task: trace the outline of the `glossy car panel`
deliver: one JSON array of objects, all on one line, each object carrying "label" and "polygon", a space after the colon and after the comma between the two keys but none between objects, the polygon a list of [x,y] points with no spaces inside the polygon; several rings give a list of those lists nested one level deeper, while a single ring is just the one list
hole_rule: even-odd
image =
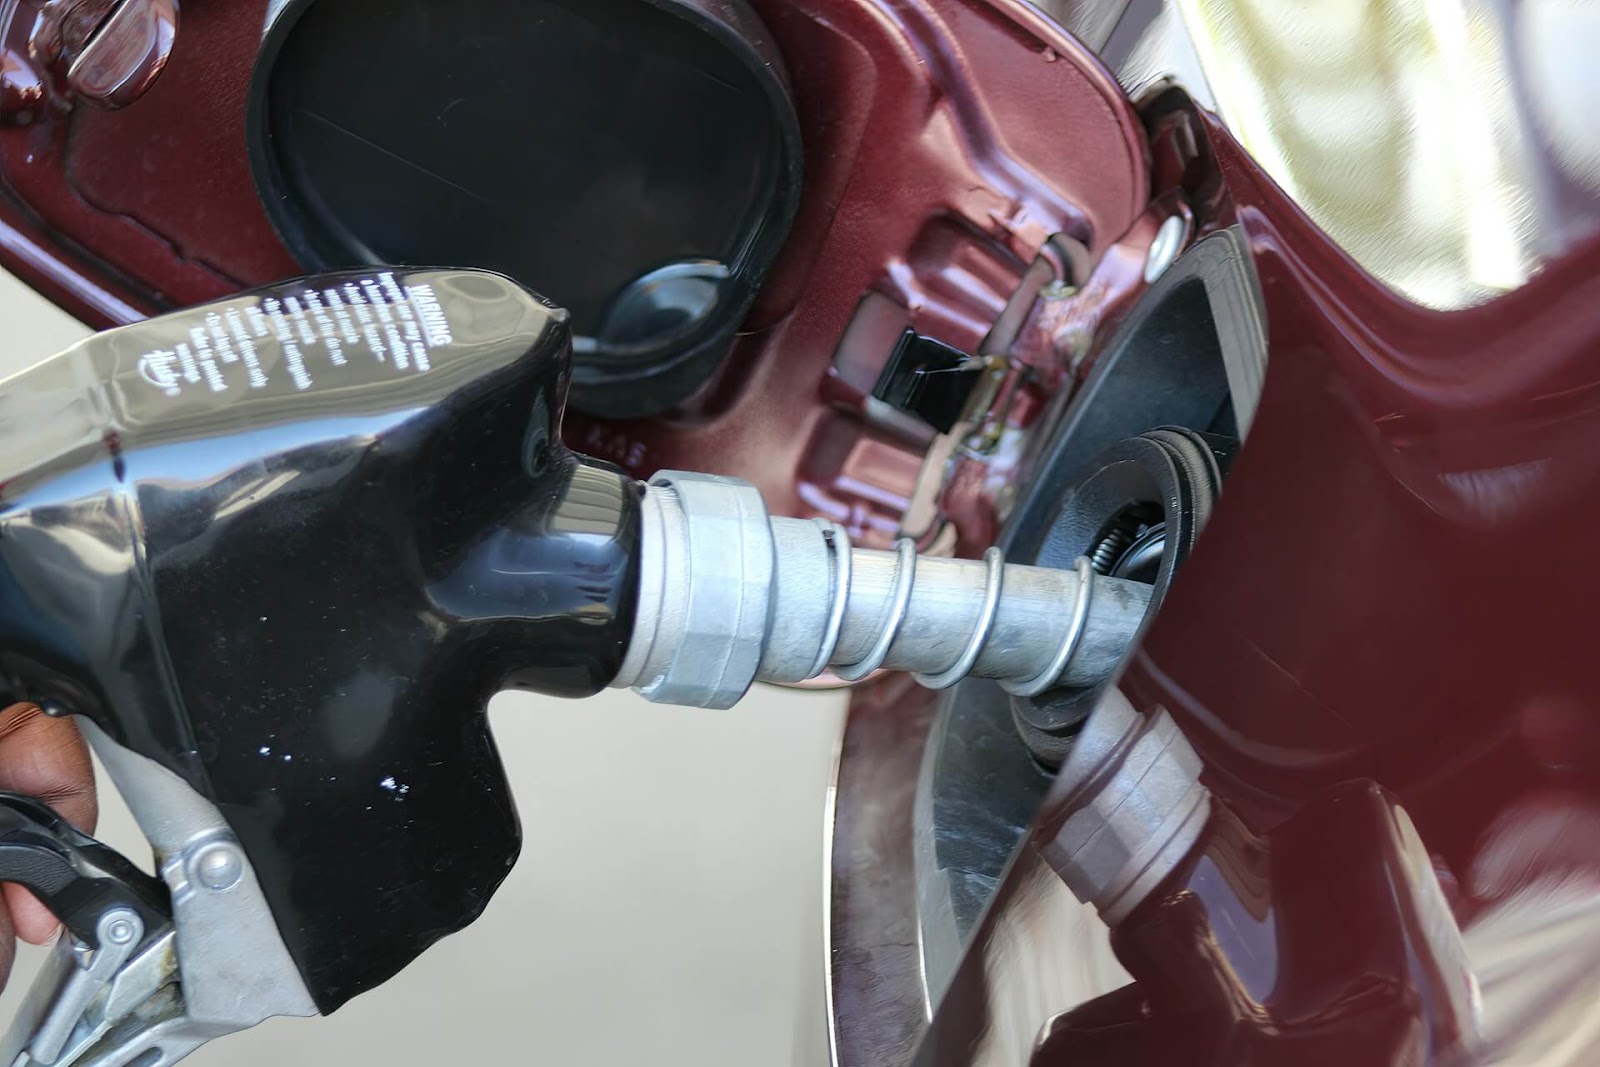
[{"label": "glossy car panel", "polygon": [[[891,538],[917,474],[922,448],[859,418],[866,390],[837,380],[830,370],[840,338],[865,293],[881,292],[902,310],[908,325],[970,353],[1045,237],[1065,231],[1098,253],[1118,239],[1143,209],[1147,182],[1142,131],[1114,81],[1056,25],[1020,0],[803,0],[755,4],[784,56],[798,107],[806,158],[806,187],[791,237],[719,376],[671,422],[569,419],[571,446],[645,476],[659,469],[708,469],[754,480],[779,513],[824,513],[846,524],[859,541]],[[115,115],[55,114],[30,126],[0,128],[0,262],[95,324],[106,325],[298,273],[255,200],[244,150],[245,97],[267,5],[249,1],[187,11],[168,69],[143,100]]]},{"label": "glossy car panel", "polygon": [[[1206,783],[1251,834],[1271,839],[1272,873],[1257,880],[1253,926],[1234,918],[1201,937],[1117,930],[1124,964],[1191,968],[1180,984],[1194,994],[1209,982],[1238,994],[1200,1012],[1207,1025],[1325,1020],[1309,1030],[1279,1025],[1205,1042],[1156,984],[1100,988],[1101,997],[1056,1020],[1036,999],[1017,995],[1017,946],[1051,938],[1038,904],[1042,862],[1033,844],[1019,851],[919,1054],[922,1062],[988,1062],[981,1050],[1039,1040],[1039,1062],[1238,1062],[1449,1063],[1552,1056],[1551,1063],[1586,1063],[1593,1046],[1554,1040],[1588,986],[1551,960],[1541,909],[1559,905],[1560,926],[1580,957],[1591,960],[1587,900],[1595,870],[1579,840],[1551,832],[1556,825],[1587,827],[1597,785],[1592,707],[1599,697],[1581,647],[1595,576],[1580,528],[1593,488],[1591,392],[1600,345],[1595,286],[1600,244],[1585,245],[1498,302],[1446,315],[1404,301],[1357,268],[1212,121],[1204,130],[1228,189],[1209,214],[1244,227],[1260,276],[1271,357],[1260,408],[1215,514],[1122,685],[1143,707],[1170,709],[1207,763]],[[1372,782],[1404,813],[1379,820],[1404,848],[1356,854],[1383,836],[1372,828],[1341,839],[1313,813],[1337,801],[1352,779]],[[1273,1001],[1296,988],[1337,990],[1343,972],[1376,982],[1343,1006],[1274,1017]],[[1346,878],[1409,885],[1420,910],[1399,926],[1387,921],[1394,898],[1346,893],[1313,903]],[[1024,987],[1080,968],[1065,951]],[[1561,581],[1543,582],[1522,566],[1534,557],[1558,567]],[[1423,969],[1380,981],[1382,957]],[[1032,832],[1049,836],[1050,802]],[[1268,968],[1260,982],[1240,978],[1249,966]]]}]

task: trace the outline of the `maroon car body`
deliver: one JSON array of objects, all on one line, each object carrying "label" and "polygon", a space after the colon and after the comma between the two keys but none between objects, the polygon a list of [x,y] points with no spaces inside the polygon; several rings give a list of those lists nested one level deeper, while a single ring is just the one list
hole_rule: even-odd
[{"label": "maroon car body", "polygon": [[[891,538],[912,495],[927,442],[870,422],[843,340],[866,307],[968,351],[987,333],[1048,237],[1066,234],[1085,254],[1060,269],[1078,291],[1049,332],[1090,338],[1077,361],[1027,333],[1012,356],[1034,372],[1007,420],[1025,430],[1051,393],[1088,373],[1110,328],[1144,285],[1138,273],[1158,219],[1184,204],[1196,236],[1238,226],[1254,260],[1270,359],[1263,395],[1219,508],[1122,683],[1137,705],[1169,710],[1207,764],[1206,782],[1226,813],[1153,911],[1118,932],[1117,948],[1140,983],[1090,1002],[1000,1021],[984,950],[1010,909],[1025,909],[1037,862],[1018,857],[933,1022],[862,977],[862,959],[834,958],[839,1061],[894,1062],[964,1063],[994,1027],[1015,1025],[1038,1063],[1442,1063],[1495,1058],[1516,1045],[1518,1027],[1480,1033],[1478,999],[1509,995],[1529,1014],[1555,1010],[1572,988],[1545,945],[1502,946],[1492,984],[1460,958],[1461,944],[1600,889],[1600,681],[1587,624],[1600,594],[1592,521],[1600,514],[1600,240],[1580,246],[1504,297],[1463,311],[1432,311],[1399,297],[1363,271],[1280,190],[1223,126],[1174,89],[1133,104],[1091,54],[1034,9],[1014,0],[759,0],[788,67],[807,148],[806,190],[790,242],[720,374],[685,408],[648,422],[570,418],[570,445],[645,475],[669,466],[727,472],[756,482],[777,511],[830,516],[870,543]],[[55,106],[0,127],[0,263],[91,324],[103,327],[297,273],[257,202],[244,149],[245,97],[266,4],[190,5],[166,71],[145,98],[117,113]],[[930,720],[930,697],[891,681],[859,694],[846,737],[835,864],[852,867],[851,841],[911,820],[908,794],[866,812],[850,807],[853,786],[886,770],[851,757],[868,751],[915,763]],[[969,554],[993,540],[1006,484],[1027,476],[1026,464],[973,462],[941,501]],[[842,879],[832,901],[836,931],[879,921]],[[867,930],[878,968],[914,967],[917,947]],[[1600,957],[1600,919],[1577,916],[1563,944]],[[18,21],[6,41],[8,71],[27,64]],[[1033,840],[1051,832],[1048,801]]]}]

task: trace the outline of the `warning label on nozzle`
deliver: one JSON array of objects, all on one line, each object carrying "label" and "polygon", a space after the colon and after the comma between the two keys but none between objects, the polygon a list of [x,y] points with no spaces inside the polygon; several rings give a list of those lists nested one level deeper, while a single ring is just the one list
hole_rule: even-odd
[{"label": "warning label on nozzle", "polygon": [[432,367],[431,352],[453,342],[452,325],[431,284],[403,285],[390,271],[368,275],[347,275],[330,284],[330,279],[315,279],[301,288],[284,287],[245,303],[208,310],[187,332],[187,337],[138,357],[138,376],[168,396],[176,397],[191,389],[223,394],[233,389],[263,389],[277,376],[285,377],[296,391],[309,390],[324,380],[335,385],[341,370],[359,361],[369,364],[362,380],[371,380],[371,364],[387,365],[395,374],[426,374]]}]

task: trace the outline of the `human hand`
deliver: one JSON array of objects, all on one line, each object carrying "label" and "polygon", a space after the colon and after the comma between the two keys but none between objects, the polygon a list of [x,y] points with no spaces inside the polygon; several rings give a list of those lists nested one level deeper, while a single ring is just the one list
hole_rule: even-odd
[{"label": "human hand", "polygon": [[[35,797],[86,833],[93,830],[98,814],[93,768],[87,745],[71,719],[48,717],[38,706],[22,702],[0,711],[0,789]],[[19,936],[32,944],[47,944],[61,926],[57,919],[31,892],[19,885],[7,883],[2,887],[4,907],[0,911],[0,989],[8,978],[15,958],[15,938]]]}]

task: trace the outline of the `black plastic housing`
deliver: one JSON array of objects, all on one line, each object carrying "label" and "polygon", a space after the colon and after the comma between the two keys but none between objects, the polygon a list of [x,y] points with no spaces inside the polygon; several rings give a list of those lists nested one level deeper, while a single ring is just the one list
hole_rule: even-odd
[{"label": "black plastic housing", "polygon": [[490,694],[511,686],[574,697],[594,693],[616,675],[631,628],[637,582],[638,486],[618,472],[575,458],[558,439],[570,350],[567,316],[498,274],[455,270],[377,271],[290,282],[98,335],[0,387],[0,693],[90,717],[121,743],[170,767],[217,804],[249,854],[286,943],[323,1012],[388,978],[435,940],[476,918],[508,871],[520,848],[517,817],[483,712]]}]

